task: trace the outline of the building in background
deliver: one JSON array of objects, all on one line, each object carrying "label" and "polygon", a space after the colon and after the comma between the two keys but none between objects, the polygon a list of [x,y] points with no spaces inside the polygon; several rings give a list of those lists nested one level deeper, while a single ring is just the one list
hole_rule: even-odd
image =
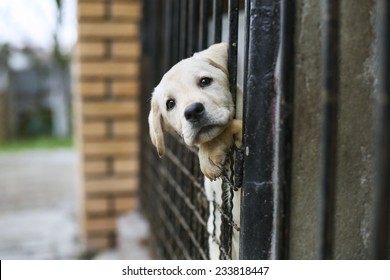
[{"label": "building in background", "polygon": [[61,65],[50,52],[46,52],[30,49],[21,50],[13,48],[9,48],[7,52],[3,52],[2,61],[1,79],[2,97],[0,103],[2,117],[1,138],[4,140],[27,137],[52,136],[62,138],[70,136],[71,132],[71,91],[69,69],[69,60]]},{"label": "building in background", "polygon": [[59,1],[45,0],[36,1],[4,0],[0,3],[0,89],[1,95],[0,108],[2,124],[0,128],[0,136],[2,140],[13,139],[19,137],[42,136],[42,135],[62,138],[71,136],[71,100],[69,66],[72,51],[74,47],[77,35],[76,30],[76,0]]}]

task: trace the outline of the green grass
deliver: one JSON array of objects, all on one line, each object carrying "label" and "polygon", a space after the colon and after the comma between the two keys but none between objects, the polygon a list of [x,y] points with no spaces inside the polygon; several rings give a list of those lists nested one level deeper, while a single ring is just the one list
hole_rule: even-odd
[{"label": "green grass", "polygon": [[33,138],[19,139],[10,141],[2,142],[0,140],[0,153],[15,152],[31,150],[42,149],[47,149],[51,150],[58,149],[69,148],[69,149],[73,147],[73,142],[72,138],[59,139],[51,137],[42,137],[38,138]]}]

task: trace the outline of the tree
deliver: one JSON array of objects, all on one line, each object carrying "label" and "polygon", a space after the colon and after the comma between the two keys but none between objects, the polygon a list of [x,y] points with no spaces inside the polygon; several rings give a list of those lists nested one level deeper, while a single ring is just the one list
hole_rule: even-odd
[{"label": "tree", "polygon": [[57,12],[57,18],[55,32],[53,35],[54,44],[53,49],[53,61],[50,82],[50,104],[52,111],[53,131],[53,135],[61,138],[69,136],[70,132],[70,116],[69,112],[70,108],[70,99],[69,88],[67,85],[69,82],[69,71],[70,55],[62,52],[59,40],[59,31],[63,22],[63,0],[56,0]]}]

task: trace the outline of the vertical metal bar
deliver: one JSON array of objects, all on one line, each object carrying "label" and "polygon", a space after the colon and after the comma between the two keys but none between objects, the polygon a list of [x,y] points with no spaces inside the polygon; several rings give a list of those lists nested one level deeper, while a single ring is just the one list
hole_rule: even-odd
[{"label": "vertical metal bar", "polygon": [[[160,68],[160,61],[161,53],[154,47],[163,43],[160,41],[162,32],[159,28],[161,21],[161,15],[157,11],[162,8],[161,1],[151,0],[145,0],[143,7],[143,12],[144,18],[142,21],[142,44],[141,71],[141,88],[142,94],[140,99],[141,113],[140,122],[141,120],[141,138],[145,145],[140,154],[141,173],[140,175],[141,183],[147,186],[149,177],[148,172],[151,168],[148,158],[152,144],[150,142],[148,123],[148,113],[150,110],[150,95],[158,81],[161,77],[159,72]],[[142,202],[142,211],[152,220],[151,214],[154,209],[148,202],[153,191],[149,188],[143,188],[140,192],[140,198]],[[152,236],[152,240],[156,240],[155,236]],[[153,155],[155,155],[155,151],[153,149]],[[154,253],[157,253],[157,247]]]},{"label": "vertical metal bar", "polygon": [[[233,230],[232,226],[233,218],[232,212],[233,204],[233,184],[229,184],[227,181],[233,182],[234,174],[233,167],[233,153],[229,153],[230,169],[230,175],[226,182],[224,179],[222,186],[222,208],[223,214],[221,218],[222,221],[221,226],[221,252],[220,259],[231,259],[232,247],[232,238]],[[237,56],[238,22],[238,0],[229,0],[228,19],[229,17],[229,32],[228,55],[228,66],[230,90],[235,104],[237,85],[236,87],[237,79]]]},{"label": "vertical metal bar", "polygon": [[[247,82],[248,72],[249,50],[249,46],[250,34],[249,30],[250,26],[250,6],[251,0],[245,0],[245,20],[244,43],[244,58],[243,81],[243,106],[242,111],[246,113],[246,102]],[[236,149],[235,165],[234,169],[235,175],[234,181],[235,189],[242,187],[243,174],[243,170],[244,152],[243,148]],[[243,131],[245,131],[246,124],[244,120],[243,123]],[[245,119],[245,114],[242,118]]]},{"label": "vertical metal bar", "polygon": [[197,0],[189,0],[189,17],[188,22],[189,20],[188,29],[188,35],[189,33],[188,40],[189,40],[188,45],[187,56],[191,56],[194,52],[198,51],[198,47],[199,19],[199,1]]},{"label": "vertical metal bar", "polygon": [[[162,8],[161,1],[151,0],[144,0],[146,1],[143,7],[143,13],[148,16],[148,19],[143,18],[142,25],[142,32],[145,36],[142,36],[142,50],[143,54],[141,64],[141,69],[142,73],[148,73],[148,78],[142,79],[141,83],[142,85],[142,92],[145,98],[143,105],[149,108],[149,103],[150,94],[155,86],[161,78],[159,71],[161,70],[155,67],[156,63],[160,66],[162,61],[160,50],[154,47],[161,44],[163,30],[161,30],[161,14],[156,11]],[[147,113],[146,118],[142,120],[146,122],[146,128],[147,126]],[[145,131],[148,136],[148,128]],[[149,109],[146,110],[148,113]]]},{"label": "vertical metal bar", "polygon": [[[229,28],[228,47],[228,62],[229,84],[229,88],[233,98],[233,103],[236,104],[237,86],[237,64],[238,42],[238,35],[239,21],[238,23],[239,15],[239,0],[229,0],[228,13]],[[230,181],[234,182],[235,189],[241,185],[242,177],[242,154],[237,151],[235,161],[233,161],[233,155],[231,155],[231,161],[234,165]],[[233,199],[234,194],[232,188],[231,193],[231,198]]]},{"label": "vertical metal bar", "polygon": [[288,259],[289,255],[289,219],[291,184],[292,147],[293,135],[293,113],[294,91],[294,43],[295,9],[294,0],[281,0],[280,31],[279,76],[280,76],[278,98],[278,142],[278,151],[276,157],[278,174],[276,174],[278,182],[277,203],[278,207],[276,215],[275,248],[275,259]]},{"label": "vertical metal bar", "polygon": [[199,50],[207,49],[208,45],[208,29],[209,9],[209,0],[201,0],[200,5],[200,31],[199,46]]},{"label": "vertical metal bar", "polygon": [[379,74],[378,85],[377,110],[378,114],[376,124],[376,157],[375,161],[376,177],[375,191],[374,212],[373,244],[372,253],[374,259],[386,259],[390,257],[389,241],[390,235],[390,143],[390,2],[386,0],[381,0],[379,3],[379,27]]},{"label": "vertical metal bar", "polygon": [[166,70],[165,67],[166,58],[164,56],[165,53],[164,46],[166,40],[165,39],[166,26],[167,22],[165,18],[166,12],[165,10],[166,6],[164,2],[162,1],[161,0],[159,4],[158,2],[158,7],[159,7],[157,11],[160,11],[157,20],[156,31],[158,38],[157,40],[162,47],[160,48],[155,48],[156,58],[155,62],[158,67],[158,71],[156,71],[157,77],[158,82],[164,74]]},{"label": "vertical metal bar", "polygon": [[[212,22],[213,30],[213,43],[218,43],[222,41],[222,2],[221,0],[213,0],[213,18]],[[229,259],[231,254],[229,241],[231,241],[231,235],[228,236],[227,228],[225,223],[229,223],[222,214],[221,233],[220,255],[220,259]],[[228,192],[226,184],[223,184],[222,189],[223,197]],[[222,207],[224,211],[224,214],[226,214],[226,200],[225,198]]]},{"label": "vertical metal bar", "polygon": [[[236,104],[237,96],[237,64],[238,44],[239,12],[239,0],[230,0],[229,3],[228,17],[229,21],[228,56],[229,87],[232,95],[234,104]],[[241,187],[242,183],[243,163],[243,149],[236,149],[235,153],[234,166],[234,172],[233,176],[234,188],[236,190]]]},{"label": "vertical metal bar", "polygon": [[171,66],[172,54],[173,32],[173,5],[172,0],[165,0],[165,14],[164,18],[165,24],[165,39],[163,43],[164,43],[164,72],[168,71],[168,70]]},{"label": "vertical metal bar", "polygon": [[188,0],[181,0],[180,2],[179,0],[180,8],[180,59],[186,58],[187,54],[188,32]]},{"label": "vertical metal bar", "polygon": [[244,54],[243,85],[243,131],[245,131],[246,127],[245,120],[245,116],[247,100],[246,101],[247,85],[248,70],[249,58],[249,50],[250,34],[249,29],[250,31],[251,8],[250,10],[251,0],[245,0],[245,29],[244,40],[245,38],[244,47]]},{"label": "vertical metal bar", "polygon": [[[147,141],[148,139],[148,135],[147,114],[141,112],[145,112],[150,111],[150,105],[146,96],[148,91],[152,89],[151,82],[147,80],[141,74],[141,93],[140,103],[141,111],[140,117],[141,127],[141,139]],[[142,54],[140,64],[140,69],[142,74],[148,72],[150,68],[149,64],[150,60],[151,53],[150,42],[150,37],[146,35],[141,37],[142,50]],[[148,9],[151,0],[144,0],[142,9],[143,19],[141,22],[141,29],[143,34],[147,34],[151,31],[150,22],[145,20],[145,16],[146,17],[150,16],[150,9]],[[140,172],[140,176],[141,184],[147,181],[147,177],[146,173],[142,167],[145,167],[147,164],[146,156],[147,152],[145,149],[141,149],[140,156],[140,165],[141,167]],[[141,208],[146,214],[148,211],[147,206],[143,202],[147,200],[148,193],[143,188],[140,192]]]},{"label": "vertical metal bar", "polygon": [[187,32],[186,30],[187,36],[187,42],[186,57],[190,57],[193,52],[192,47],[193,49],[193,44],[192,46],[194,34],[193,33],[193,23],[195,14],[194,13],[193,7],[194,1],[192,0],[187,0],[187,19],[186,17],[187,25]]},{"label": "vertical metal bar", "polygon": [[228,18],[229,22],[229,27],[228,50],[228,63],[229,83],[230,91],[232,95],[234,103],[236,103],[237,79],[237,61],[238,39],[238,0],[229,0]]},{"label": "vertical metal bar", "polygon": [[267,0],[251,0],[249,10],[249,40],[246,84],[244,122],[244,146],[245,150],[241,210],[240,259],[272,259],[272,234],[274,230],[274,198],[273,175],[274,164],[273,160],[275,140],[274,122],[276,98],[275,81],[275,65],[277,57],[279,34],[279,1]]},{"label": "vertical metal bar", "polygon": [[320,208],[320,224],[319,259],[333,259],[334,231],[335,203],[336,182],[337,154],[337,120],[339,87],[339,0],[323,0],[322,5],[322,88],[322,127],[321,160],[321,175]]},{"label": "vertical metal bar", "polygon": [[172,66],[180,60],[180,47],[181,29],[180,18],[181,20],[180,13],[180,0],[170,0],[173,1],[173,5],[172,10],[173,8],[172,25],[172,54],[170,64],[170,66]]},{"label": "vertical metal bar", "polygon": [[214,43],[218,43],[221,42],[222,38],[222,1],[220,0],[213,0],[213,39]]}]

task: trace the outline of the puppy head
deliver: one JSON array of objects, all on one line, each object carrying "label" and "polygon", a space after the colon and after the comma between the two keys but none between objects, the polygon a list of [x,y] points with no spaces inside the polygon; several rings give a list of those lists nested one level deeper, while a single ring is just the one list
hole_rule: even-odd
[{"label": "puppy head", "polygon": [[221,133],[228,125],[232,119],[234,114],[234,106],[229,88],[227,66],[227,43],[221,43],[213,45],[207,49],[179,62],[166,73],[159,84],[154,90],[151,103],[151,110],[149,116],[150,135],[153,143],[156,147],[160,156],[164,154],[164,143],[163,132],[172,129],[182,136],[186,144],[190,146],[207,142],[213,139]]}]

